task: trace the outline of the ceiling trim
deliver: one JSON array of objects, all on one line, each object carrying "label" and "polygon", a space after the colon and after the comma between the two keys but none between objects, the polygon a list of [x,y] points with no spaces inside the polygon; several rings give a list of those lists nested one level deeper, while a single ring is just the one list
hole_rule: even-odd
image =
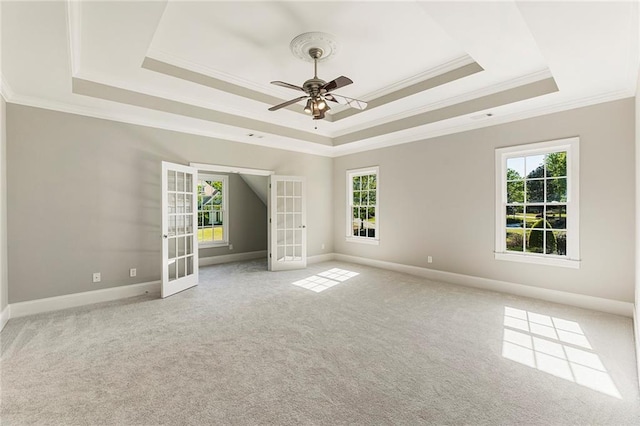
[{"label": "ceiling trim", "polygon": [[240,115],[236,115],[182,102],[97,82],[74,77],[72,81],[72,93],[159,111],[241,128],[250,131],[256,131],[289,138],[297,139],[322,145],[332,145],[332,139],[325,136],[250,118]]},{"label": "ceiling trim", "polygon": [[468,65],[475,64],[482,69],[483,68],[468,55],[464,55],[450,60],[422,72],[368,93],[362,96],[363,99],[375,99],[400,90],[404,89],[417,83],[437,77],[441,75],[457,69],[462,68]]},{"label": "ceiling trim", "polygon": [[[547,68],[505,81],[504,81],[472,91],[448,98],[427,104],[395,114],[387,116],[375,122],[380,123],[386,123],[395,121],[420,114],[423,114],[433,110],[470,101],[482,97],[503,91],[515,88],[546,79],[553,78],[550,72]],[[371,123],[368,122],[347,128],[337,132],[333,137],[339,137],[356,132],[370,127]]]},{"label": "ceiling trim", "polygon": [[550,114],[628,98],[636,96],[629,90],[616,90],[601,93],[577,99],[573,99],[515,113],[494,116],[489,120],[477,120],[456,124],[440,129],[400,136],[391,141],[387,140],[374,141],[368,140],[362,140],[354,143],[341,145],[333,147],[332,154],[334,158],[408,143],[431,139],[437,137],[460,133],[481,128],[494,126]]},{"label": "ceiling trim", "polygon": [[198,126],[191,126],[179,123],[127,113],[119,113],[114,111],[92,106],[83,106],[28,96],[15,95],[7,99],[7,103],[37,108],[106,120],[183,133],[213,138],[226,141],[242,143],[280,150],[296,152],[327,157],[332,157],[332,151],[333,147],[299,140],[290,140],[283,138],[268,138],[234,137],[213,131],[205,130]]},{"label": "ceiling trim", "polygon": [[333,145],[337,146],[358,141],[405,130],[472,113],[476,113],[480,111],[556,92],[558,88],[553,77],[472,99],[466,102],[458,103],[401,119],[369,127],[360,131],[333,138]]},{"label": "ceiling trim", "polygon": [[[529,118],[626,98],[634,97],[635,93],[628,90],[616,90],[582,98],[570,100],[526,111],[500,116],[495,116],[490,120],[480,120],[462,124],[455,124],[447,128],[397,137],[391,140],[375,141],[364,140],[335,147],[300,141],[288,144],[280,140],[268,139],[235,138],[205,130],[199,127],[175,123],[170,121],[132,115],[128,113],[119,113],[96,107],[84,106],[19,95],[12,91],[9,97],[3,95],[8,103],[44,109],[78,115],[176,132],[201,136],[281,150],[334,158],[433,138],[516,121]],[[6,79],[2,78],[2,88],[7,89]]]},{"label": "ceiling trim", "polygon": [[[270,105],[275,105],[287,101],[278,95],[271,96],[267,93],[276,93],[270,85],[262,85],[223,73],[212,68],[195,63],[158,50],[153,50],[147,54],[142,64],[142,68],[201,85],[226,92]],[[337,112],[331,112],[325,117],[325,121],[335,122],[389,103],[480,72],[485,70],[468,55],[464,55],[435,67],[382,88],[361,97],[369,103],[366,111],[336,107]],[[307,116],[298,105],[294,104],[283,109],[285,109]]]},{"label": "ceiling trim", "polygon": [[[281,98],[276,97],[260,91],[249,88],[230,82],[193,70],[175,65],[165,61],[146,56],[143,61],[141,67],[147,70],[193,83],[232,94],[238,96],[264,103],[268,105],[276,105],[286,101]],[[292,105],[285,108],[289,110],[306,116],[301,109]]]},{"label": "ceiling trim", "polygon": [[354,108],[346,109],[336,113],[332,114],[332,121],[335,122],[349,117],[387,104],[428,90],[469,76],[485,70],[479,64],[473,62],[429,78],[401,88],[397,90],[370,100],[366,110],[359,110]]}]

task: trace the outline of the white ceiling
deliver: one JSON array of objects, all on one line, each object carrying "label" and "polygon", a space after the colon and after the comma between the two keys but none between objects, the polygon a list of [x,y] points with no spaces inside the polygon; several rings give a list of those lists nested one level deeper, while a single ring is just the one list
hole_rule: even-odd
[{"label": "white ceiling", "polygon": [[[236,141],[331,156],[408,142],[634,95],[638,71],[638,2],[427,2],[419,1],[321,2],[167,1],[113,2],[11,2],[1,2],[2,94],[9,102],[35,106],[204,135]],[[337,53],[319,65],[319,76],[327,81],[344,74],[355,82],[335,92],[370,102],[369,109],[355,114],[336,104],[327,120],[315,121],[302,113],[303,103],[271,113],[267,107],[301,95],[297,92],[268,84],[274,79],[300,85],[314,74],[312,64],[293,57],[288,44],[298,34],[318,30],[334,35],[338,43]]]}]

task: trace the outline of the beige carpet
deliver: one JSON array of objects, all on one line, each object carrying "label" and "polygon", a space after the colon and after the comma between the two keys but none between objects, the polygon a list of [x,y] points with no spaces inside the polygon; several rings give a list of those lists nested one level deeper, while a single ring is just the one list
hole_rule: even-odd
[{"label": "beige carpet", "polygon": [[640,424],[640,406],[633,350],[632,321],[626,318],[528,299],[427,281],[417,277],[340,262],[316,264],[303,271],[268,273],[262,260],[201,268],[201,285],[165,300],[144,297],[10,320],[2,334],[1,425],[82,425],[326,424],[409,424],[577,424]]}]

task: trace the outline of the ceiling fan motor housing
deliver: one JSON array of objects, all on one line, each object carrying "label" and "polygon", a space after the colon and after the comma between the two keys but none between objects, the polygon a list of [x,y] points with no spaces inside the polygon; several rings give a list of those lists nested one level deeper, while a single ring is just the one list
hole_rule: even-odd
[{"label": "ceiling fan motor housing", "polygon": [[318,78],[313,78],[304,82],[302,87],[307,94],[313,97],[318,97],[321,93],[321,88],[327,83],[323,80]]}]

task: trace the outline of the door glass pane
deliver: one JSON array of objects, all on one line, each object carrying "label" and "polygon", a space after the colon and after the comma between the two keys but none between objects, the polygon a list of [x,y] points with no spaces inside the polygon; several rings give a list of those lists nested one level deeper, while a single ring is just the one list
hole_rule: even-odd
[{"label": "door glass pane", "polygon": [[285,250],[284,246],[279,245],[278,247],[277,245],[277,260],[279,261],[283,261],[285,257]]},{"label": "door glass pane", "polygon": [[168,188],[168,190],[171,191],[175,191],[176,189],[176,180],[175,171],[173,171],[169,170],[168,172],[167,170]]},{"label": "door glass pane", "polygon": [[170,261],[168,268],[169,281],[172,281],[176,279],[176,265],[175,261]]},{"label": "door glass pane", "polygon": [[179,191],[184,191],[185,185],[185,179],[184,175],[186,175],[182,172],[177,172],[176,186],[176,190]]},{"label": "door glass pane", "polygon": [[176,235],[177,230],[176,227],[176,217],[175,215],[171,215],[170,217],[169,215],[168,234],[169,236],[173,236]]},{"label": "door glass pane", "polygon": [[294,256],[295,260],[301,260],[302,258],[302,246],[300,245],[296,245],[294,248]]},{"label": "door glass pane", "polygon": [[186,238],[184,237],[180,237],[177,239],[178,243],[178,248],[177,253],[178,251],[178,256],[184,256],[185,254],[185,248]]},{"label": "door glass pane", "polygon": [[297,196],[301,196],[302,194],[302,183],[300,182],[294,182],[294,195]]},{"label": "door glass pane", "polygon": [[168,241],[168,258],[171,259],[175,258],[176,256],[176,238],[169,238]]},{"label": "door glass pane", "polygon": [[179,213],[183,213],[185,212],[184,203],[184,194],[177,194],[177,200],[176,204],[177,212]]},{"label": "door glass pane", "polygon": [[185,183],[186,187],[185,186],[185,191],[191,193],[193,192],[193,175],[188,173],[186,175],[186,179]]},{"label": "door glass pane", "polygon": [[188,236],[187,235],[186,240],[185,254],[189,255],[193,254],[193,238],[192,236]]},{"label": "door glass pane", "polygon": [[278,197],[286,195],[285,194],[285,182],[283,181],[278,181],[276,184],[277,189],[276,194]]},{"label": "door glass pane", "polygon": [[186,258],[187,266],[187,275],[191,275],[194,273],[193,270],[193,260],[194,260],[193,256],[190,256]]},{"label": "door glass pane", "polygon": [[177,259],[176,262],[178,266],[178,278],[184,277],[185,275],[185,259],[183,258],[179,259]]},{"label": "door glass pane", "polygon": [[168,195],[168,212],[171,213],[176,213],[176,194],[172,193],[171,193],[169,194]]},{"label": "door glass pane", "polygon": [[288,196],[292,196],[293,194],[293,182],[290,181],[286,181],[285,184],[285,195]]}]

